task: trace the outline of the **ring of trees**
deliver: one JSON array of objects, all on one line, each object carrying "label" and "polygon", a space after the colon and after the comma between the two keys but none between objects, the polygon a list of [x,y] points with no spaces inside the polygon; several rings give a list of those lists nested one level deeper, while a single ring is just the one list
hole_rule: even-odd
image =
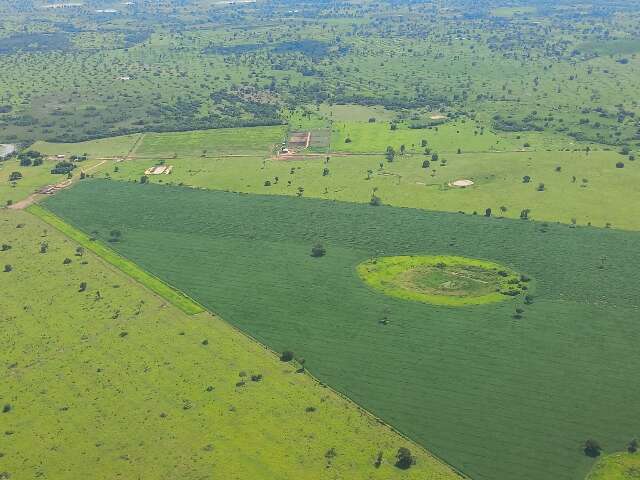
[{"label": "ring of trees", "polygon": [[407,300],[419,301],[425,303],[455,307],[460,306],[478,305],[497,302],[530,293],[530,278],[500,264],[488,261],[454,256],[394,256],[369,259],[357,266],[357,274],[368,286],[387,295]]}]

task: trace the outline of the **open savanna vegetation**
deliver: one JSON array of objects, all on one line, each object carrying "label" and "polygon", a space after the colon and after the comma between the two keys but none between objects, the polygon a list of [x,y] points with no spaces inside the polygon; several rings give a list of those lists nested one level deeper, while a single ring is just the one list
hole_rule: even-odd
[{"label": "open savanna vegetation", "polygon": [[[60,223],[49,224],[26,212],[3,210],[0,214],[2,308],[0,312],[1,421],[0,450],[0,478],[134,478],[159,479],[168,477],[245,479],[250,478],[307,479],[361,478],[374,479],[404,478],[453,480],[461,478],[449,468],[366,413],[297,369],[300,365],[284,362],[210,313],[187,315],[75,241],[59,232]],[[406,472],[395,467],[397,450],[407,447],[416,463]]]},{"label": "open savanna vegetation", "polygon": [[[632,379],[640,364],[635,352],[639,336],[635,324],[639,309],[636,254],[640,237],[634,232],[465,215],[287,197],[250,195],[90,179],[49,199],[43,206],[66,221],[103,242],[111,241],[114,228],[121,233],[110,245],[118,252],[276,351],[292,351],[319,380],[331,385],[475,479],[583,479],[594,462],[583,450],[585,440],[594,438],[607,453],[623,450],[640,428],[632,405],[640,387]],[[530,296],[518,295],[497,303],[452,308],[396,298],[370,288],[357,274],[357,266],[372,258],[398,255],[444,255],[489,261],[528,277],[535,285]]]}]

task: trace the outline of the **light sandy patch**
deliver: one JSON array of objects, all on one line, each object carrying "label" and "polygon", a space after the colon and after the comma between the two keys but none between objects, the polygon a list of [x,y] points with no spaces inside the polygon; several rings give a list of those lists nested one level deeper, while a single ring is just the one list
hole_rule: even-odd
[{"label": "light sandy patch", "polygon": [[464,179],[460,179],[449,183],[449,186],[460,188],[465,188],[474,185],[474,183],[472,180]]}]

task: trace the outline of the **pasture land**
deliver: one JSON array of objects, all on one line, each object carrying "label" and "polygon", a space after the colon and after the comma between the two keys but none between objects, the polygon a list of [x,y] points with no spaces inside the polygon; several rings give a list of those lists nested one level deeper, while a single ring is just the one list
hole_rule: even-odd
[{"label": "pasture land", "polygon": [[407,153],[423,153],[427,147],[434,153],[456,153],[459,149],[463,152],[486,152],[544,150],[584,149],[589,145],[594,148],[595,144],[579,144],[572,138],[548,132],[543,134],[539,132],[500,133],[484,128],[483,124],[468,120],[460,120],[430,127],[412,128],[406,123],[397,124],[395,131],[390,122],[334,122],[332,133],[332,151],[337,152],[364,153],[384,153],[390,145],[398,154],[403,144]]},{"label": "pasture land", "polygon": [[30,148],[46,155],[65,155],[68,157],[72,155],[82,155],[87,154],[89,158],[112,157],[126,157],[140,140],[142,136],[141,134],[134,134],[107,138],[83,142],[73,143],[54,143],[39,141],[34,143]]},{"label": "pasture land", "polygon": [[[0,311],[0,363],[3,369],[0,396],[2,429],[0,474],[3,478],[184,479],[208,478],[243,479],[255,478],[300,479],[421,479],[454,480],[460,477],[420,448],[405,440],[354,405],[305,375],[295,373],[296,365],[283,362],[215,316],[206,313],[188,316],[88,250],[77,254],[79,244],[27,212],[0,210],[0,241],[12,247],[0,253],[0,263],[13,265],[12,272],[0,272],[3,305]],[[395,453],[400,446],[409,447],[418,461],[408,472],[393,466]],[[380,468],[373,467],[379,451],[384,455]],[[39,253],[43,241],[47,243],[46,253]],[[79,285],[84,282],[87,288],[80,293]]]},{"label": "pasture land", "polygon": [[640,455],[625,452],[607,455],[598,461],[588,476],[586,480],[633,480],[638,478],[640,474]]},{"label": "pasture land", "polygon": [[[104,242],[113,228],[122,230],[121,241],[113,244],[114,249],[277,351],[291,350],[304,359],[313,375],[347,395],[476,480],[582,480],[595,462],[581,451],[586,438],[596,438],[610,452],[620,451],[640,429],[638,417],[631,406],[640,392],[637,319],[640,312],[637,251],[640,247],[639,233],[387,207],[377,207],[300,198],[238,194],[100,180],[82,183],[47,200],[44,206],[85,232],[94,232]],[[355,267],[369,258],[398,255],[449,255],[488,260],[529,276],[535,283],[534,298],[526,303],[517,297],[495,304],[452,308],[397,299],[370,289],[359,279]],[[310,257],[312,244],[322,242],[328,254],[321,258]]]},{"label": "pasture land", "polygon": [[[327,165],[324,157],[285,162],[267,160],[263,157],[245,158],[180,158],[171,160],[172,174],[149,178],[151,182],[182,184],[203,188],[278,195],[297,195],[302,187],[304,196],[345,201],[368,203],[373,193],[388,205],[483,215],[489,207],[493,216],[518,218],[523,210],[528,209],[530,218],[548,221],[603,227],[608,224],[614,228],[640,231],[640,217],[629,212],[629,205],[640,203],[640,162],[627,160],[617,152],[606,151],[590,152],[533,152],[444,154],[435,162],[425,155],[398,155],[391,164],[381,155],[332,156]],[[113,178],[120,180],[138,180],[148,168],[155,164],[152,159],[117,163],[117,173],[111,168],[103,170]],[[458,179],[471,179],[475,184],[468,188],[452,188],[449,183]],[[426,158],[430,163],[429,168],[422,168]],[[619,161],[624,161],[624,168],[615,167]]]},{"label": "pasture land", "polygon": [[384,122],[393,120],[396,116],[396,113],[381,106],[366,106],[349,104],[343,105],[336,104],[336,105],[321,104],[319,107],[319,112],[332,122],[367,122],[371,119]]},{"label": "pasture land", "polygon": [[[59,183],[66,179],[65,175],[52,174],[51,170],[55,165],[56,161],[44,161],[43,165],[22,167],[17,159],[9,159],[11,160],[0,161],[0,207],[7,205],[7,202],[17,203],[18,201],[23,200],[39,188],[46,185]],[[89,160],[77,164],[78,166],[74,173],[78,175],[80,170],[89,169],[97,165],[99,162],[95,160]],[[11,181],[9,176],[14,172],[19,172],[22,176],[19,180]]]},{"label": "pasture land", "polygon": [[262,155],[267,156],[271,154],[275,145],[279,145],[285,137],[285,127],[278,126],[272,127],[235,128],[169,133],[146,133],[133,153],[140,157],[150,157],[169,158],[174,156],[187,156],[246,155]]}]

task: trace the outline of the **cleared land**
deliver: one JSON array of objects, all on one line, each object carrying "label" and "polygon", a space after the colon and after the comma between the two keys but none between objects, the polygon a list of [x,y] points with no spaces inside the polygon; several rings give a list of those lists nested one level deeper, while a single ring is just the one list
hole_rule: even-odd
[{"label": "cleared land", "polygon": [[[13,204],[24,199],[33,193],[38,189],[46,185],[60,183],[66,179],[66,175],[51,174],[51,170],[55,165],[56,161],[45,161],[42,165],[34,166],[22,167],[17,159],[8,160],[0,162],[0,206],[5,206],[10,200]],[[79,175],[80,170],[87,170],[97,166],[100,162],[96,160],[89,160],[78,164],[78,167],[74,170],[74,174]],[[19,172],[22,176],[19,180],[11,181],[9,177],[14,172]]]},{"label": "cleared land", "polygon": [[[398,155],[391,164],[382,156],[333,156],[325,165],[325,157],[283,162],[267,160],[260,156],[237,158],[180,158],[171,160],[172,175],[150,178],[151,182],[183,184],[195,187],[265,194],[297,195],[301,186],[304,191],[304,196],[367,203],[374,191],[384,204],[444,211],[484,214],[487,208],[492,208],[492,215],[518,218],[524,209],[530,209],[530,218],[569,224],[574,220],[579,225],[591,224],[600,228],[609,224],[614,228],[640,231],[640,216],[629,214],[629,205],[640,203],[640,162],[627,161],[617,152],[537,152],[527,152],[445,155],[446,165],[421,155]],[[122,180],[138,180],[145,170],[155,164],[153,159],[119,162],[117,171],[107,171],[112,178]],[[458,179],[471,179],[475,184],[467,188],[450,187],[449,183]],[[423,168],[424,159],[430,159],[430,168]],[[624,161],[624,168],[615,167],[618,161]],[[324,167],[329,173],[323,176]],[[538,189],[544,184],[544,192]]]},{"label": "cleared land", "polygon": [[634,480],[640,477],[640,455],[636,453],[618,453],[616,454],[608,455],[598,461],[588,476],[586,480]]},{"label": "cleared land", "polygon": [[[424,479],[453,480],[460,477],[418,447],[407,442],[345,400],[313,381],[309,376],[295,373],[296,365],[284,363],[216,317],[205,313],[188,316],[97,257],[88,249],[76,256],[77,243],[27,212],[0,211],[0,241],[12,247],[0,253],[0,263],[13,265],[12,272],[0,272],[2,303],[0,313],[0,365],[3,370],[0,394],[2,430],[0,476],[7,478],[79,478],[112,479],[221,478],[242,480],[252,478],[304,479]],[[417,464],[406,472],[392,466],[399,446],[408,446],[417,457]],[[373,466],[379,451],[384,455],[379,469]],[[47,242],[47,253],[39,253],[41,242]],[[81,283],[86,282],[86,291],[78,292]]]},{"label": "cleared land", "polygon": [[[122,232],[122,241],[112,245],[118,251],[277,351],[288,349],[305,358],[312,373],[378,415],[476,479],[574,480],[584,478],[594,461],[581,451],[584,439],[596,437],[608,451],[620,451],[640,429],[636,412],[630,408],[639,393],[636,319],[640,311],[637,255],[640,239],[638,233],[497,219],[284,197],[244,195],[108,181],[88,181],[47,200],[46,206],[84,231],[95,231],[104,242],[116,225]],[[496,262],[527,275],[536,283],[535,298],[530,306],[515,299],[490,305],[450,308],[396,299],[371,290],[359,279],[355,267],[369,258],[407,254],[464,256]],[[312,259],[309,248],[319,240],[327,246],[327,256]],[[524,310],[521,319],[513,318],[517,307]],[[90,200],[94,208],[90,211],[82,206]]]},{"label": "cleared land", "polygon": [[529,290],[518,274],[501,265],[495,263],[460,257],[442,256],[398,256],[374,258],[357,266],[358,273],[364,282],[385,294],[407,300],[413,300],[438,305],[453,306],[476,305],[497,302],[523,294]]},{"label": "cleared land", "polygon": [[133,152],[135,156],[146,157],[198,156],[235,155],[269,155],[272,151],[274,146],[281,143],[285,135],[285,127],[277,126],[271,127],[235,128],[171,133],[153,133],[145,134],[142,140]]}]

